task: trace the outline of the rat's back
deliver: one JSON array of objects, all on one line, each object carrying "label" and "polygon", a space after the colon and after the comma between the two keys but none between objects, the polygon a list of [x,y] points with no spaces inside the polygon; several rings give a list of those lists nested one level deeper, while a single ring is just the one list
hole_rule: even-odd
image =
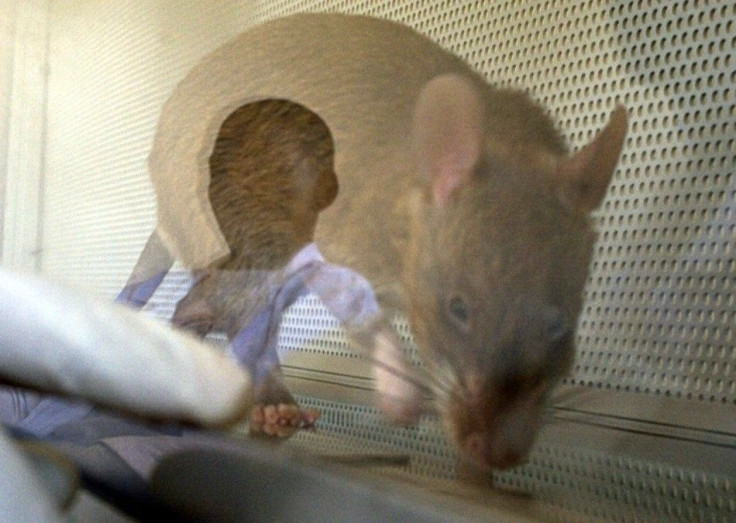
[{"label": "rat's back", "polygon": [[[441,73],[458,72],[482,82],[463,62],[420,34],[400,24],[368,17],[331,14],[300,14],[272,21],[253,28],[205,57],[178,85],[164,107],[154,141],[149,164],[159,206],[159,233],[174,255],[191,267],[204,267],[230,254],[208,201],[209,172],[208,159],[221,124],[230,113],[244,104],[265,99],[288,99],[307,107],[325,121],[335,141],[335,166],[340,185],[338,199],[322,215],[316,238],[325,244],[326,255],[341,263],[362,257],[333,247],[354,241],[352,225],[361,226],[367,244],[374,245],[388,234],[381,224],[365,224],[365,216],[385,216],[395,208],[395,200],[409,182],[409,137],[413,104],[425,83]],[[359,223],[343,222],[337,227],[337,217],[344,217],[348,205]]]}]

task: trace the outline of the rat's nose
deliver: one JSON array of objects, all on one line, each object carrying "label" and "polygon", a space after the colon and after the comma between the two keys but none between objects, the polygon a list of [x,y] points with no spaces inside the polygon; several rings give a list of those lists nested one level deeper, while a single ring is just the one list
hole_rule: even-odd
[{"label": "rat's nose", "polygon": [[476,432],[468,435],[465,441],[465,450],[469,458],[476,464],[486,468],[504,469],[519,465],[523,462],[525,457],[523,453],[513,448],[498,442],[494,442],[492,438],[481,432]]},{"label": "rat's nose", "polygon": [[504,469],[517,466],[523,464],[525,461],[525,456],[519,452],[509,449],[501,455],[501,457],[494,466],[500,469]]},{"label": "rat's nose", "polygon": [[482,463],[487,462],[485,444],[482,435],[476,432],[468,435],[465,442],[465,449],[469,456]]}]

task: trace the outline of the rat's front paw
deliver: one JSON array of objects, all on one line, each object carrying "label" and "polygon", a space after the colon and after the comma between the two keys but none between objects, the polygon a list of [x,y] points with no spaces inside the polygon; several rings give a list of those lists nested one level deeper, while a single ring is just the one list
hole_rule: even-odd
[{"label": "rat's front paw", "polygon": [[285,438],[292,436],[297,430],[313,428],[321,413],[315,409],[303,409],[296,404],[290,403],[281,403],[269,405],[255,404],[251,412],[250,426],[249,433],[253,436],[267,436]]},{"label": "rat's front paw", "polygon": [[291,394],[283,381],[283,377],[278,369],[274,369],[262,378],[255,388],[254,393],[255,400],[250,414],[249,435],[269,439],[279,439],[291,437],[297,430],[313,428],[321,413],[315,409],[301,408]]},{"label": "rat's front paw", "polygon": [[415,424],[418,420],[423,411],[421,404],[421,398],[411,398],[401,397],[377,391],[376,407],[393,423],[406,426]]},{"label": "rat's front paw", "polygon": [[374,374],[376,386],[377,406],[391,421],[397,424],[408,425],[416,423],[423,410],[423,398],[421,390],[416,384],[410,375],[401,349],[394,337],[381,332],[376,337],[374,355],[375,359]]}]

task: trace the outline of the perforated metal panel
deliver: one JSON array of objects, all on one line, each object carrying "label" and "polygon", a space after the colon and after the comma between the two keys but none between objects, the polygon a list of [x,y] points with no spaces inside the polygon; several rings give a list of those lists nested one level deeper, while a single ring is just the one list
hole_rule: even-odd
[{"label": "perforated metal panel", "polygon": [[[204,54],[257,21],[304,10],[364,13],[405,22],[464,57],[495,83],[522,87],[549,108],[574,147],[586,143],[604,123],[616,102],[628,107],[632,126],[618,170],[596,221],[600,234],[579,326],[577,362],[550,415],[550,421],[527,466],[495,476],[496,484],[511,490],[532,492],[542,502],[576,511],[584,518],[711,520],[736,520],[736,178],[736,2],[729,0],[705,2],[657,0],[507,1],[481,2],[421,1],[348,2],[336,1],[218,2],[128,1],[52,3],[46,170],[43,224],[45,273],[68,278],[100,293],[113,294],[121,286],[154,222],[154,203],[144,164],[160,107],[177,80]],[[319,432],[300,435],[291,444],[321,452],[410,454],[408,476],[454,479],[454,456],[434,419],[426,418],[418,428],[398,429],[387,425],[370,406],[370,384],[363,364],[348,348],[338,324],[313,296],[297,301],[285,319],[280,336],[281,351],[293,364],[286,369],[302,403],[323,409]],[[170,314],[181,286],[175,282],[157,295],[159,313]],[[408,344],[411,340],[407,326],[399,319],[396,324]]]},{"label": "perforated metal panel", "polygon": [[[525,495],[531,492],[537,501],[547,506],[541,513],[531,515],[547,520],[571,521],[570,514],[578,514],[582,520],[596,519],[621,521],[662,520],[699,521],[730,521],[736,509],[733,472],[714,473],[695,468],[673,466],[665,460],[640,459],[633,455],[575,445],[601,435],[597,433],[580,435],[580,428],[574,428],[577,438],[565,430],[552,428],[545,433],[542,442],[533,453],[528,464],[512,471],[494,475],[495,485],[503,491]],[[380,463],[380,458],[390,461],[403,455],[411,456],[411,464],[404,466],[396,464],[390,467],[392,473],[412,478],[457,480],[455,469],[455,453],[447,444],[436,420],[426,417],[415,428],[397,429],[387,424],[373,408],[300,396],[303,405],[321,409],[325,415],[320,433],[302,433],[290,444],[329,457],[368,455],[377,458],[375,468],[385,474],[387,465]],[[482,503],[476,492],[464,493],[472,503]],[[557,514],[556,509],[567,509],[571,513]],[[455,490],[456,495],[463,495],[461,490]]]}]

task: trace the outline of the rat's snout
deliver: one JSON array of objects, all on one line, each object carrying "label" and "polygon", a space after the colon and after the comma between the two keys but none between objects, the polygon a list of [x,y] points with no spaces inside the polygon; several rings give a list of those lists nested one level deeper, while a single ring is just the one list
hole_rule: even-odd
[{"label": "rat's snout", "polygon": [[[466,434],[459,443],[463,456],[475,466],[486,469],[505,469],[523,464],[527,459],[539,428],[538,421],[514,419],[508,416],[501,416],[490,424],[482,423]],[[516,413],[512,415],[526,417],[520,413]]]},{"label": "rat's snout", "polygon": [[456,399],[453,405],[446,410],[444,418],[448,431],[461,453],[463,459],[476,467],[484,469],[505,469],[523,464],[527,459],[541,426],[544,415],[544,402],[540,400],[540,394],[535,390],[520,394],[513,398],[500,393],[500,387],[479,386],[475,381],[469,381],[470,388],[465,390],[461,400]]},{"label": "rat's snout", "polygon": [[464,450],[466,454],[466,458],[470,459],[474,464],[482,466],[483,468],[504,469],[509,468],[523,464],[526,460],[527,454],[524,449],[516,448],[487,435],[482,432],[475,432],[468,435],[465,440]]}]

